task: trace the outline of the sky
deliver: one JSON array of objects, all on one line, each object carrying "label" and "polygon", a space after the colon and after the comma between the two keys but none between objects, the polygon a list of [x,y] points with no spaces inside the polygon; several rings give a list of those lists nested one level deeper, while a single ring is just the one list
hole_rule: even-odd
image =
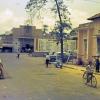
[{"label": "sky", "polygon": [[[22,25],[24,24],[27,17],[27,15],[25,9],[26,3],[30,0],[0,0],[0,34],[6,33],[5,32],[10,30],[14,27],[19,27],[17,26]],[[73,26],[73,27],[77,27],[79,24],[87,22],[87,20],[86,19],[98,13],[100,13],[100,0],[68,0],[71,2],[66,2],[66,3],[68,6],[69,10],[71,13],[71,19]],[[43,19],[45,20],[41,21],[36,20],[34,23],[34,25],[37,25],[37,27],[42,26],[38,24],[41,24],[39,23],[50,24],[54,24],[53,20],[48,16],[50,15],[45,15]]]},{"label": "sky", "polygon": [[6,32],[7,31],[8,31],[14,27],[18,27],[20,25],[24,24],[26,17],[25,6],[28,0],[0,0],[0,34],[2,34]]}]

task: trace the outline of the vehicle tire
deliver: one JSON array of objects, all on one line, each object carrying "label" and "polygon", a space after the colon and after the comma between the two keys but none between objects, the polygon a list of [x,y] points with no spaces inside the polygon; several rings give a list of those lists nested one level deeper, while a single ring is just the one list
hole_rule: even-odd
[{"label": "vehicle tire", "polygon": [[60,68],[60,66],[57,62],[56,67],[56,68]]},{"label": "vehicle tire", "polygon": [[91,86],[95,88],[97,87],[97,81],[95,76],[92,76],[91,82]]}]

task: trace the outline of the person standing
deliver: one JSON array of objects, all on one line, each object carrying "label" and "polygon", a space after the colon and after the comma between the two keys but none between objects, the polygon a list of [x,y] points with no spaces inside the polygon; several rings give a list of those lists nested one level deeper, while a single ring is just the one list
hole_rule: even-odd
[{"label": "person standing", "polygon": [[19,60],[20,54],[20,53],[17,53],[17,57]]},{"label": "person standing", "polygon": [[17,56],[18,60],[20,56],[20,49],[18,47]]},{"label": "person standing", "polygon": [[46,56],[46,67],[48,68],[50,58],[48,53]]},{"label": "person standing", "polygon": [[4,78],[3,69],[3,65],[1,59],[0,60],[0,79],[3,79]]},{"label": "person standing", "polygon": [[95,60],[96,72],[99,72],[99,67],[100,65],[99,58],[98,56]]}]

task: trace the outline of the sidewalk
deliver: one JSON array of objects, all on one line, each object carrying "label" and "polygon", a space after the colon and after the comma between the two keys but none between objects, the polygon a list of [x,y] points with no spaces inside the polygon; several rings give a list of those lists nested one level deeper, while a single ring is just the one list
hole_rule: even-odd
[{"label": "sidewalk", "polygon": [[[82,71],[82,72],[86,70],[86,68],[78,65],[74,65],[68,64],[64,64],[63,67],[73,69],[77,70]],[[99,75],[100,75],[100,73],[94,72],[94,74]]]},{"label": "sidewalk", "polygon": [[63,64],[63,66],[69,68],[77,70],[76,69],[78,70],[85,71],[85,67],[79,66],[79,65],[67,64]]}]

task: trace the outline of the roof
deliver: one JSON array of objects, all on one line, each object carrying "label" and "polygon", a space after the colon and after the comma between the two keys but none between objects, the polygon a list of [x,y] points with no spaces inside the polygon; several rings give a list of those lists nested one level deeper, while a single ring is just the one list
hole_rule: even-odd
[{"label": "roof", "polygon": [[18,37],[18,39],[35,39],[32,37],[20,36],[22,37]]},{"label": "roof", "polygon": [[99,18],[100,18],[100,13],[99,13],[87,19],[89,20],[93,20]]},{"label": "roof", "polygon": [[13,47],[13,44],[2,44],[2,47]]}]

